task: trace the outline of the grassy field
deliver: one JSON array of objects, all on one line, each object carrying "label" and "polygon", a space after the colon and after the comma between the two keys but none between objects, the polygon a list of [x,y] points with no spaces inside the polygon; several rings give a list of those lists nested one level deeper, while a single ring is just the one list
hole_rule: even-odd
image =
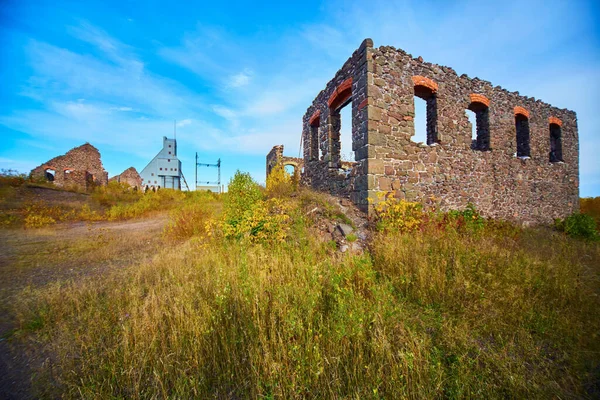
[{"label": "grassy field", "polygon": [[[81,270],[111,262],[121,267],[102,270],[100,274],[80,274],[19,287],[2,307],[15,317],[15,329],[6,337],[15,345],[26,343],[29,356],[44,359],[33,372],[33,396],[45,398],[419,398],[594,398],[600,395],[600,245],[597,241],[572,238],[549,227],[526,229],[481,218],[474,209],[447,214],[422,211],[418,206],[390,201],[379,209],[380,222],[369,229],[369,247],[363,252],[341,252],[320,227],[324,219],[336,223],[347,218],[328,197],[305,190],[282,190],[289,182],[268,182],[266,193],[245,174],[237,174],[226,195],[163,193],[162,200],[138,198],[121,201],[117,196],[98,205],[99,225],[107,230],[102,241],[82,234],[63,247],[51,238],[44,246],[50,250],[34,255],[14,244],[15,255],[2,266],[16,274],[48,260],[47,269],[76,268]],[[17,238],[42,232],[58,238],[64,224],[74,224],[75,217],[39,229],[3,228]],[[166,217],[163,230],[111,229],[116,224],[126,225]],[[92,195],[87,203],[92,211],[100,195]],[[140,252],[146,257],[129,258]]]}]

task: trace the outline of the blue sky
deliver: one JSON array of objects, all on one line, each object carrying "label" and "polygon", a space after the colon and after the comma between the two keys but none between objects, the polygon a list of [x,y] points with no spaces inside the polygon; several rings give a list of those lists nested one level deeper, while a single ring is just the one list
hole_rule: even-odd
[{"label": "blue sky", "polygon": [[[0,168],[11,168],[26,172],[41,163],[87,141],[98,147],[110,177],[133,165],[140,171],[160,149],[163,136],[173,136],[173,120],[177,120],[178,151],[188,183],[193,181],[195,151],[204,163],[223,159],[222,179],[226,183],[237,169],[250,172],[260,183],[265,181],[265,155],[274,144],[284,144],[287,156],[299,155],[301,119],[309,104],[366,36],[373,38],[375,46],[391,45],[432,62],[453,67],[460,74],[467,74],[577,112],[579,125],[581,196],[600,196],[600,102],[600,3],[593,1],[367,1],[238,2],[76,1],[36,1],[6,0],[0,3],[0,136]],[[216,171],[201,169],[207,178],[213,181]]]}]

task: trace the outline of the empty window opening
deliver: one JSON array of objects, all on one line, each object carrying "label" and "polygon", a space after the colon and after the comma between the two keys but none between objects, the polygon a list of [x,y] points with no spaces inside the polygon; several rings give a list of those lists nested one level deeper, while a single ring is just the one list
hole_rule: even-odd
[{"label": "empty window opening", "polygon": [[293,177],[295,175],[296,167],[293,165],[292,165],[289,164],[284,166],[284,170],[291,176]]},{"label": "empty window opening", "polygon": [[521,114],[517,114],[515,117],[516,132],[517,152],[517,157],[530,157],[530,135],[528,118]]},{"label": "empty window opening", "polygon": [[485,104],[478,102],[472,102],[467,110],[467,114],[472,127],[472,143],[471,148],[474,150],[486,151],[490,149],[489,117],[489,109]]},{"label": "empty window opening", "polygon": [[[336,109],[331,109],[329,118],[330,124],[330,138],[331,140],[329,150],[331,155],[331,159],[337,167],[341,167],[341,160],[349,161],[354,159],[354,153],[352,150],[352,135],[351,131],[352,121],[352,113],[351,98],[347,98],[345,102]],[[345,144],[342,146],[342,141]]]},{"label": "empty window opening", "polygon": [[[437,127],[437,106],[436,93],[430,88],[425,86],[417,85],[414,87],[415,121],[415,134],[413,137],[413,141],[418,142],[422,142],[423,136],[427,144],[431,145],[438,142]],[[425,109],[423,113],[423,103],[419,103],[421,99],[425,101]],[[425,128],[425,135],[423,135],[423,125]],[[423,123],[423,115],[426,121]],[[420,121],[417,120],[418,117]]]},{"label": "empty window opening", "polygon": [[558,124],[550,124],[550,147],[549,162],[563,162],[562,150],[561,128]]},{"label": "empty window opening", "polygon": [[317,160],[321,159],[322,153],[321,155],[321,150],[319,144],[319,132],[320,118],[316,118],[310,125],[310,160]]},{"label": "empty window opening", "polygon": [[415,143],[427,143],[427,102],[419,97],[415,96],[414,99],[414,134],[411,139]]},{"label": "empty window opening", "polygon": [[342,161],[354,161],[355,159],[354,151],[352,149],[352,101],[343,106],[340,110],[340,155]]},{"label": "empty window opening", "polygon": [[54,169],[46,169],[45,172],[45,177],[48,181],[53,182],[55,179],[55,175],[56,173]]},{"label": "empty window opening", "polygon": [[[329,113],[328,125],[329,129],[329,146],[328,148],[330,157],[331,167],[341,167],[341,163],[342,159],[354,159],[354,154],[352,148],[352,136],[351,132],[352,120],[352,78],[348,78],[347,80],[341,83],[329,99],[328,104],[330,108]],[[342,139],[342,120],[341,113],[344,113],[344,138]],[[342,140],[344,141],[344,147],[342,150]]]},{"label": "empty window opening", "polygon": [[475,112],[471,111],[470,109],[466,109],[466,114],[471,125],[471,147],[472,149],[476,149],[477,129],[476,119],[476,115]]}]

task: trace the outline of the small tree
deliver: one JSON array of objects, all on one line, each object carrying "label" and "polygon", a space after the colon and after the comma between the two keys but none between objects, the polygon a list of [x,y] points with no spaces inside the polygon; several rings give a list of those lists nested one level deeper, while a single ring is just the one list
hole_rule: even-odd
[{"label": "small tree", "polygon": [[291,176],[285,169],[283,165],[277,164],[271,171],[267,177],[266,184],[266,188],[268,196],[273,197],[281,197],[288,196],[297,189],[298,179],[296,176]]},{"label": "small tree", "polygon": [[228,192],[224,202],[224,210],[227,223],[234,225],[242,218],[243,214],[254,207],[264,196],[258,184],[254,181],[249,173],[243,173],[238,170],[228,185]]}]

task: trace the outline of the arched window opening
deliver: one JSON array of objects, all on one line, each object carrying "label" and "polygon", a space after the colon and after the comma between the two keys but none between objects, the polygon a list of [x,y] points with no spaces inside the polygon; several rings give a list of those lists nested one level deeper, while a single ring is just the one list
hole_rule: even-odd
[{"label": "arched window opening", "polygon": [[436,98],[437,84],[430,79],[419,76],[415,76],[413,79],[414,85],[415,121],[415,135],[413,135],[413,141],[417,141],[415,137],[419,127],[419,120],[421,112],[420,111],[421,106],[418,105],[419,99],[425,100],[425,123],[426,141],[427,145],[432,145],[438,142],[437,119],[437,100]]},{"label": "arched window opening", "polygon": [[489,107],[482,102],[476,101],[472,101],[469,106],[467,113],[472,126],[472,143],[471,148],[474,150],[486,151],[490,149],[489,115]]},{"label": "arched window opening", "polygon": [[52,182],[55,180],[55,176],[56,172],[55,170],[51,168],[47,168],[45,171],[45,177],[48,181]]},{"label": "arched window opening", "polygon": [[340,109],[340,156],[342,161],[354,161],[355,159],[354,151],[352,149],[352,103],[351,101],[344,106],[344,107]]},{"label": "arched window opening", "polygon": [[467,108],[465,112],[469,121],[471,125],[471,147],[472,149],[476,149],[477,130],[476,117],[476,113]]},{"label": "arched window opening", "polygon": [[563,162],[562,150],[561,127],[560,125],[555,123],[551,123],[549,128],[550,132],[550,145],[549,162]]},{"label": "arched window opening", "polygon": [[414,134],[411,138],[412,141],[416,143],[427,143],[427,105],[426,101],[414,95]]},{"label": "arched window opening", "polygon": [[517,150],[517,157],[530,157],[530,139],[529,122],[528,117],[520,113],[515,115],[516,134]]},{"label": "arched window opening", "polygon": [[[330,140],[331,140],[329,149],[331,156],[330,160],[334,166],[340,167],[342,158],[347,157],[354,159],[351,143],[352,143],[351,129],[352,125],[352,79],[350,78],[341,83],[328,100],[328,104],[330,108],[329,113]],[[342,111],[344,115],[344,141],[351,144],[343,149],[349,153],[344,157],[342,151],[342,119],[341,115]],[[346,108],[347,110],[341,111]]]},{"label": "arched window opening", "polygon": [[296,167],[294,165],[290,164],[286,164],[284,167],[284,169],[289,175],[293,177],[294,176],[296,171]]}]

